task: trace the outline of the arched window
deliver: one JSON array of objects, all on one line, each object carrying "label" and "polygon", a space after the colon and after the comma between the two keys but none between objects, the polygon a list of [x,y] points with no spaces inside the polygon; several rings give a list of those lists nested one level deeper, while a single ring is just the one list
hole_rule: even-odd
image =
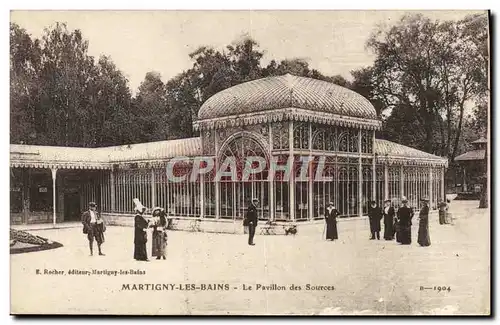
[{"label": "arched window", "polygon": [[[236,180],[229,177],[222,177],[220,181],[220,217],[231,219],[242,219],[244,216],[253,198],[259,199],[258,213],[260,219],[269,219],[269,208],[268,204],[269,190],[267,177],[269,162],[265,150],[261,144],[251,136],[246,134],[241,134],[222,147],[219,156],[219,168],[226,162],[229,168],[224,171],[229,171],[232,165],[236,167]],[[244,173],[246,164],[250,162],[249,157],[259,157],[265,159],[266,163],[266,167],[262,172],[254,174],[249,172],[245,177]],[[247,171],[257,168],[258,163],[255,159],[251,166],[247,166]]]}]

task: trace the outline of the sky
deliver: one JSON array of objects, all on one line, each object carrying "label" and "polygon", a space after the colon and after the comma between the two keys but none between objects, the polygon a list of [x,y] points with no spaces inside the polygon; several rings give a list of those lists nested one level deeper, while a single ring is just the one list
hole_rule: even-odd
[{"label": "sky", "polygon": [[[397,22],[407,12],[399,11],[11,11],[11,20],[27,30],[34,37],[41,38],[44,28],[52,26],[57,22],[66,22],[69,30],[80,29],[89,43],[89,54],[94,56],[109,55],[128,79],[130,88],[135,92],[148,71],[158,71],[165,82],[193,65],[188,55],[202,45],[221,49],[247,34],[258,42],[265,55],[262,61],[265,65],[272,59],[280,60],[295,58],[307,59],[311,68],[317,69],[325,75],[341,75],[351,81],[350,71],[373,64],[374,56],[365,46],[366,41],[377,26],[389,26]],[[425,11],[421,13],[432,19],[447,20],[457,20],[476,12],[468,11]]]}]

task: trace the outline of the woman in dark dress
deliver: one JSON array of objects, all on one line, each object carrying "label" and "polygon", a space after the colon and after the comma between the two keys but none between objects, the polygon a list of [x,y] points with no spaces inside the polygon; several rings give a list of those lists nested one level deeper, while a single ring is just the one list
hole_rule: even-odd
[{"label": "woman in dark dress", "polygon": [[422,199],[422,202],[423,206],[420,211],[419,216],[419,222],[418,239],[417,241],[419,245],[424,247],[429,246],[431,245],[429,231],[429,214],[428,199]]},{"label": "woman in dark dress", "polygon": [[338,239],[337,222],[336,218],[340,214],[333,204],[333,202],[330,202],[325,212],[326,234],[326,240],[330,240],[334,241],[334,240]]},{"label": "woman in dark dress", "polygon": [[392,240],[394,239],[395,227],[395,223],[394,219],[395,215],[395,211],[393,207],[391,205],[391,200],[385,200],[384,203],[383,217],[384,219],[384,239],[387,240]]},{"label": "woman in dark dress", "polygon": [[370,227],[371,235],[370,240],[374,240],[375,238],[380,241],[380,235],[381,227],[380,222],[382,218],[382,213],[381,209],[377,206],[375,201],[371,201],[371,205],[368,210],[368,215],[370,223]]},{"label": "woman in dark dress", "polygon": [[167,221],[164,209],[158,207],[154,208],[152,213],[153,217],[153,222],[151,226],[153,227],[152,240],[152,256],[156,257],[159,261],[162,257],[165,261],[166,257],[167,235],[166,229],[167,225]]},{"label": "woman in dark dress", "polygon": [[146,209],[137,199],[133,199],[136,205],[135,209],[136,213],[134,225],[135,232],[134,239],[134,259],[140,261],[148,261],[146,246],[147,240],[147,235],[148,221],[144,218],[143,214],[145,213]]},{"label": "woman in dark dress", "polygon": [[411,224],[412,226],[411,220],[413,216],[413,210],[407,206],[408,201],[404,198],[402,201],[402,207],[399,208],[397,213],[398,223],[398,242],[404,245],[408,245],[411,244]]}]

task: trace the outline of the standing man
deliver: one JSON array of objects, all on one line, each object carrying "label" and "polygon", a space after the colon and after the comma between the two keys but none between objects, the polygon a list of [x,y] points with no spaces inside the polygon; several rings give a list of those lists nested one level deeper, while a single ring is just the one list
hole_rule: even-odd
[{"label": "standing man", "polygon": [[253,246],[254,245],[253,240],[255,234],[255,230],[257,225],[258,220],[257,213],[257,207],[259,202],[258,199],[254,198],[252,202],[247,211],[246,222],[248,225],[249,235],[248,240],[248,244]]},{"label": "standing man", "polygon": [[86,234],[89,242],[90,255],[93,256],[93,246],[94,238],[97,243],[99,255],[103,256],[106,255],[102,253],[101,246],[104,241],[104,233],[106,229],[103,221],[100,215],[97,211],[97,205],[93,202],[89,202],[89,210],[84,212],[82,215],[83,233]]},{"label": "standing man", "polygon": [[402,201],[402,207],[399,208],[397,212],[398,222],[399,227],[398,228],[398,242],[404,245],[408,245],[411,244],[411,228],[412,222],[411,222],[413,215],[413,210],[407,206],[408,202],[405,197]]},{"label": "standing man", "polygon": [[368,214],[370,222],[371,237],[370,240],[374,240],[376,236],[377,240],[380,240],[380,235],[381,227],[380,222],[382,218],[382,212],[380,208],[377,205],[375,201],[371,201],[371,206],[368,211]]}]

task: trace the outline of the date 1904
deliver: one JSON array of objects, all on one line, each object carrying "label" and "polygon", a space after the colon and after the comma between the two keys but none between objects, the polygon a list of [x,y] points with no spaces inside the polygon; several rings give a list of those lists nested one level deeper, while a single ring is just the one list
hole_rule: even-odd
[{"label": "date 1904", "polygon": [[420,286],[420,291],[429,290],[441,292],[449,292],[451,291],[451,287],[449,286],[432,286],[430,287]]}]

